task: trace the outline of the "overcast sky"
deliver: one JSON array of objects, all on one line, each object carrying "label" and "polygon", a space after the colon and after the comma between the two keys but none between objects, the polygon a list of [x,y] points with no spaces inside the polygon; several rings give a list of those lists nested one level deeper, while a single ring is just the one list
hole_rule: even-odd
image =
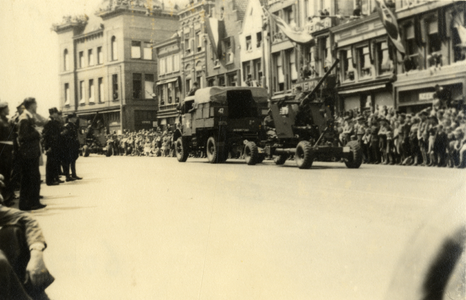
[{"label": "overcast sky", "polygon": [[[25,98],[31,96],[37,99],[39,106],[39,113],[47,117],[49,107],[58,107],[58,40],[55,32],[50,30],[52,23],[60,22],[63,15],[76,15],[85,14],[92,15],[103,0],[0,0],[0,99],[9,103],[11,109]],[[173,1],[184,6],[187,0]],[[174,0],[166,0],[166,4]]]}]

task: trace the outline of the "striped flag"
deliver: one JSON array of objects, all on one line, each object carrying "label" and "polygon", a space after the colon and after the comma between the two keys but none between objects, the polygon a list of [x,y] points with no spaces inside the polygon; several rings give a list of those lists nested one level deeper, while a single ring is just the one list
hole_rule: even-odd
[{"label": "striped flag", "polygon": [[283,33],[291,40],[299,44],[304,44],[308,43],[313,40],[313,36],[303,30],[296,30],[293,28],[277,15],[271,13],[264,9],[267,15],[268,13],[269,17],[271,17]]},{"label": "striped flag", "polygon": [[403,44],[402,44],[396,17],[392,11],[387,7],[384,0],[375,0],[380,19],[382,23],[385,28],[390,39],[393,43],[398,51],[403,54],[406,53]]}]

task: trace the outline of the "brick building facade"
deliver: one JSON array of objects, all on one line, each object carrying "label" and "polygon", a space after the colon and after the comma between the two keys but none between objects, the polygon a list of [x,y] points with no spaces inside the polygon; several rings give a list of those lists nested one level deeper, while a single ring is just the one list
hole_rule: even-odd
[{"label": "brick building facade", "polygon": [[152,49],[153,44],[167,39],[175,33],[179,19],[172,9],[167,9],[157,3],[150,9],[142,5],[131,5],[122,1],[111,1],[109,5],[100,9],[93,17],[64,17],[63,22],[52,26],[59,38],[60,67],[59,73],[60,89],[60,106],[65,114],[76,112],[81,118],[91,120],[97,116],[110,131],[147,129],[155,126],[158,104],[154,95],[154,87],[156,80],[156,60]]}]

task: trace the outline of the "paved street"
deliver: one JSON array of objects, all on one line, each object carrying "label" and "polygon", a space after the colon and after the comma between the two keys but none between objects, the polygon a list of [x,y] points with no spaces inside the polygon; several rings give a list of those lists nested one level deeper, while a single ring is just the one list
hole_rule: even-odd
[{"label": "paved street", "polygon": [[92,156],[78,159],[78,173],[85,180],[52,187],[43,186],[41,194],[46,197],[43,201],[49,207],[34,214],[39,220],[47,239],[46,263],[57,281],[47,290],[51,299],[311,299],[384,299],[401,256],[413,235],[444,201],[465,195],[464,170],[433,168],[363,165],[359,170],[351,170],[338,163],[315,163],[311,170],[298,170],[292,161],[279,168],[270,161],[258,166],[247,166],[241,161],[231,161],[221,165],[210,165],[205,160],[191,159],[183,165],[172,158],[117,157]]}]

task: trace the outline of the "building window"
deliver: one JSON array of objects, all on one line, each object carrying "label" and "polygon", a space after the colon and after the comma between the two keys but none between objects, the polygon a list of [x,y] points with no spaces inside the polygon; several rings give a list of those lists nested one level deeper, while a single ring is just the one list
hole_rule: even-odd
[{"label": "building window", "polygon": [[215,80],[213,77],[212,79],[208,79],[207,84],[208,87],[211,87],[215,86]]},{"label": "building window", "polygon": [[426,23],[428,32],[428,54],[432,54],[440,51],[441,49],[441,40],[438,31],[438,21],[436,20]]},{"label": "building window", "polygon": [[391,73],[393,71],[394,65],[393,67],[393,62],[390,58],[388,46],[387,42],[379,42],[381,43],[377,43],[377,63],[378,75],[382,75]]},{"label": "building window", "polygon": [[228,81],[228,86],[237,86],[237,74],[235,73],[231,74],[230,73],[227,77]]},{"label": "building window", "polygon": [[187,79],[186,82],[185,90],[186,96],[188,95],[191,88],[191,80],[189,79]]},{"label": "building window", "polygon": [[202,37],[201,32],[198,32],[196,35],[196,40],[197,50],[199,53],[202,49]]},{"label": "building window", "polygon": [[144,43],[143,56],[144,54],[144,60],[152,60],[153,58],[153,51],[152,49],[153,45],[149,43]]},{"label": "building window", "polygon": [[186,54],[190,54],[191,53],[190,40],[189,38],[186,38],[184,44],[185,49],[186,53]]},{"label": "building window", "polygon": [[154,75],[152,74],[145,74],[145,84],[144,82],[145,88],[145,99],[153,99],[154,97],[154,83],[155,85]]},{"label": "building window", "polygon": [[66,48],[64,51],[64,71],[68,71],[69,69],[69,56],[68,51]]},{"label": "building window", "polygon": [[160,96],[159,96],[160,98],[159,100],[160,104],[161,105],[165,105],[164,92],[165,85],[161,85],[160,87],[159,85],[160,94],[159,92]]},{"label": "building window", "polygon": [[94,93],[95,95],[94,88],[94,83],[93,79],[90,79],[89,82],[89,88],[88,86],[89,92],[88,90],[89,103],[95,103]]},{"label": "building window", "polygon": [[133,99],[139,99],[141,98],[142,82],[142,74],[138,73],[133,73]]},{"label": "building window", "polygon": [[279,52],[279,54],[275,55],[275,61],[277,76],[277,82],[279,92],[284,90],[284,84],[285,80],[284,78],[283,67],[282,56]]},{"label": "building window", "polygon": [[81,104],[85,104],[85,99],[84,92],[85,94],[84,87],[84,81],[80,81],[79,86],[79,95],[80,99],[79,103]]},{"label": "building window", "polygon": [[289,57],[291,73],[291,80],[294,84],[298,78],[298,74],[296,64],[296,58],[295,51],[297,50],[293,50],[288,52],[289,53]]},{"label": "building window", "polygon": [[98,99],[99,103],[103,103],[105,102],[104,97],[104,89],[103,78],[98,78]]},{"label": "building window", "polygon": [[69,85],[70,84],[66,83],[64,85],[64,101],[65,99],[64,104],[67,106],[71,105],[70,104],[70,92]]},{"label": "building window", "polygon": [[261,47],[262,43],[262,32],[258,32],[256,35],[256,47],[259,48]]},{"label": "building window", "polygon": [[173,56],[169,56],[165,58],[166,62],[166,72],[169,73],[173,72]]},{"label": "building window", "polygon": [[289,24],[293,23],[294,21],[294,13],[292,7],[293,6],[290,6],[284,9],[284,11],[285,21]]},{"label": "building window", "polygon": [[84,66],[84,53],[85,52],[81,51],[79,53],[79,68],[83,68]]},{"label": "building window", "polygon": [[166,72],[166,58],[161,58],[159,61],[160,65],[159,70],[161,75],[165,74]]},{"label": "building window", "polygon": [[97,56],[98,62],[96,62],[100,65],[103,64],[103,54],[102,47],[98,47],[97,50]]},{"label": "building window", "polygon": [[226,38],[224,40],[224,45],[225,49],[231,49],[231,45],[232,47],[230,37]]},{"label": "building window", "polygon": [[141,57],[141,42],[137,41],[132,41],[131,54],[131,58],[136,59],[140,59]]},{"label": "building window", "polygon": [[173,58],[173,71],[178,72],[176,71],[180,71],[180,56],[179,54],[175,54]]},{"label": "building window", "polygon": [[112,59],[112,61],[118,60],[118,54],[117,45],[117,41],[115,36],[113,36],[111,40]]},{"label": "building window", "polygon": [[371,73],[372,68],[370,58],[369,47],[363,47],[358,49],[358,62],[359,66],[358,71],[361,79],[363,79],[368,78],[372,76],[372,71]]},{"label": "building window", "polygon": [[356,78],[355,77],[354,71],[352,67],[352,53],[351,49],[347,50],[344,50],[340,52],[340,57],[342,64],[342,73],[343,81],[352,81]]},{"label": "building window", "polygon": [[113,100],[118,100],[119,98],[119,91],[118,78],[118,74],[113,74],[112,77],[112,94]]},{"label": "building window", "polygon": [[246,50],[248,51],[252,50],[252,40],[251,36],[247,36],[246,39]]},{"label": "building window", "polygon": [[167,86],[167,90],[168,104],[171,104],[173,100],[173,85],[172,83],[168,83]]},{"label": "building window", "polygon": [[94,58],[93,51],[94,50],[90,49],[88,51],[88,66],[93,66],[94,64]]},{"label": "building window", "polygon": [[257,80],[261,80],[261,79],[263,75],[262,71],[262,67],[261,60],[259,59],[255,61],[255,79]]},{"label": "building window", "polygon": [[234,56],[232,52],[228,52],[227,55],[227,63],[233,63],[234,59]]},{"label": "building window", "polygon": [[406,51],[403,63],[404,67],[404,71],[406,72],[420,68],[419,59],[418,47],[415,38],[415,30],[413,24],[410,24],[404,27],[405,39],[405,49]]}]

